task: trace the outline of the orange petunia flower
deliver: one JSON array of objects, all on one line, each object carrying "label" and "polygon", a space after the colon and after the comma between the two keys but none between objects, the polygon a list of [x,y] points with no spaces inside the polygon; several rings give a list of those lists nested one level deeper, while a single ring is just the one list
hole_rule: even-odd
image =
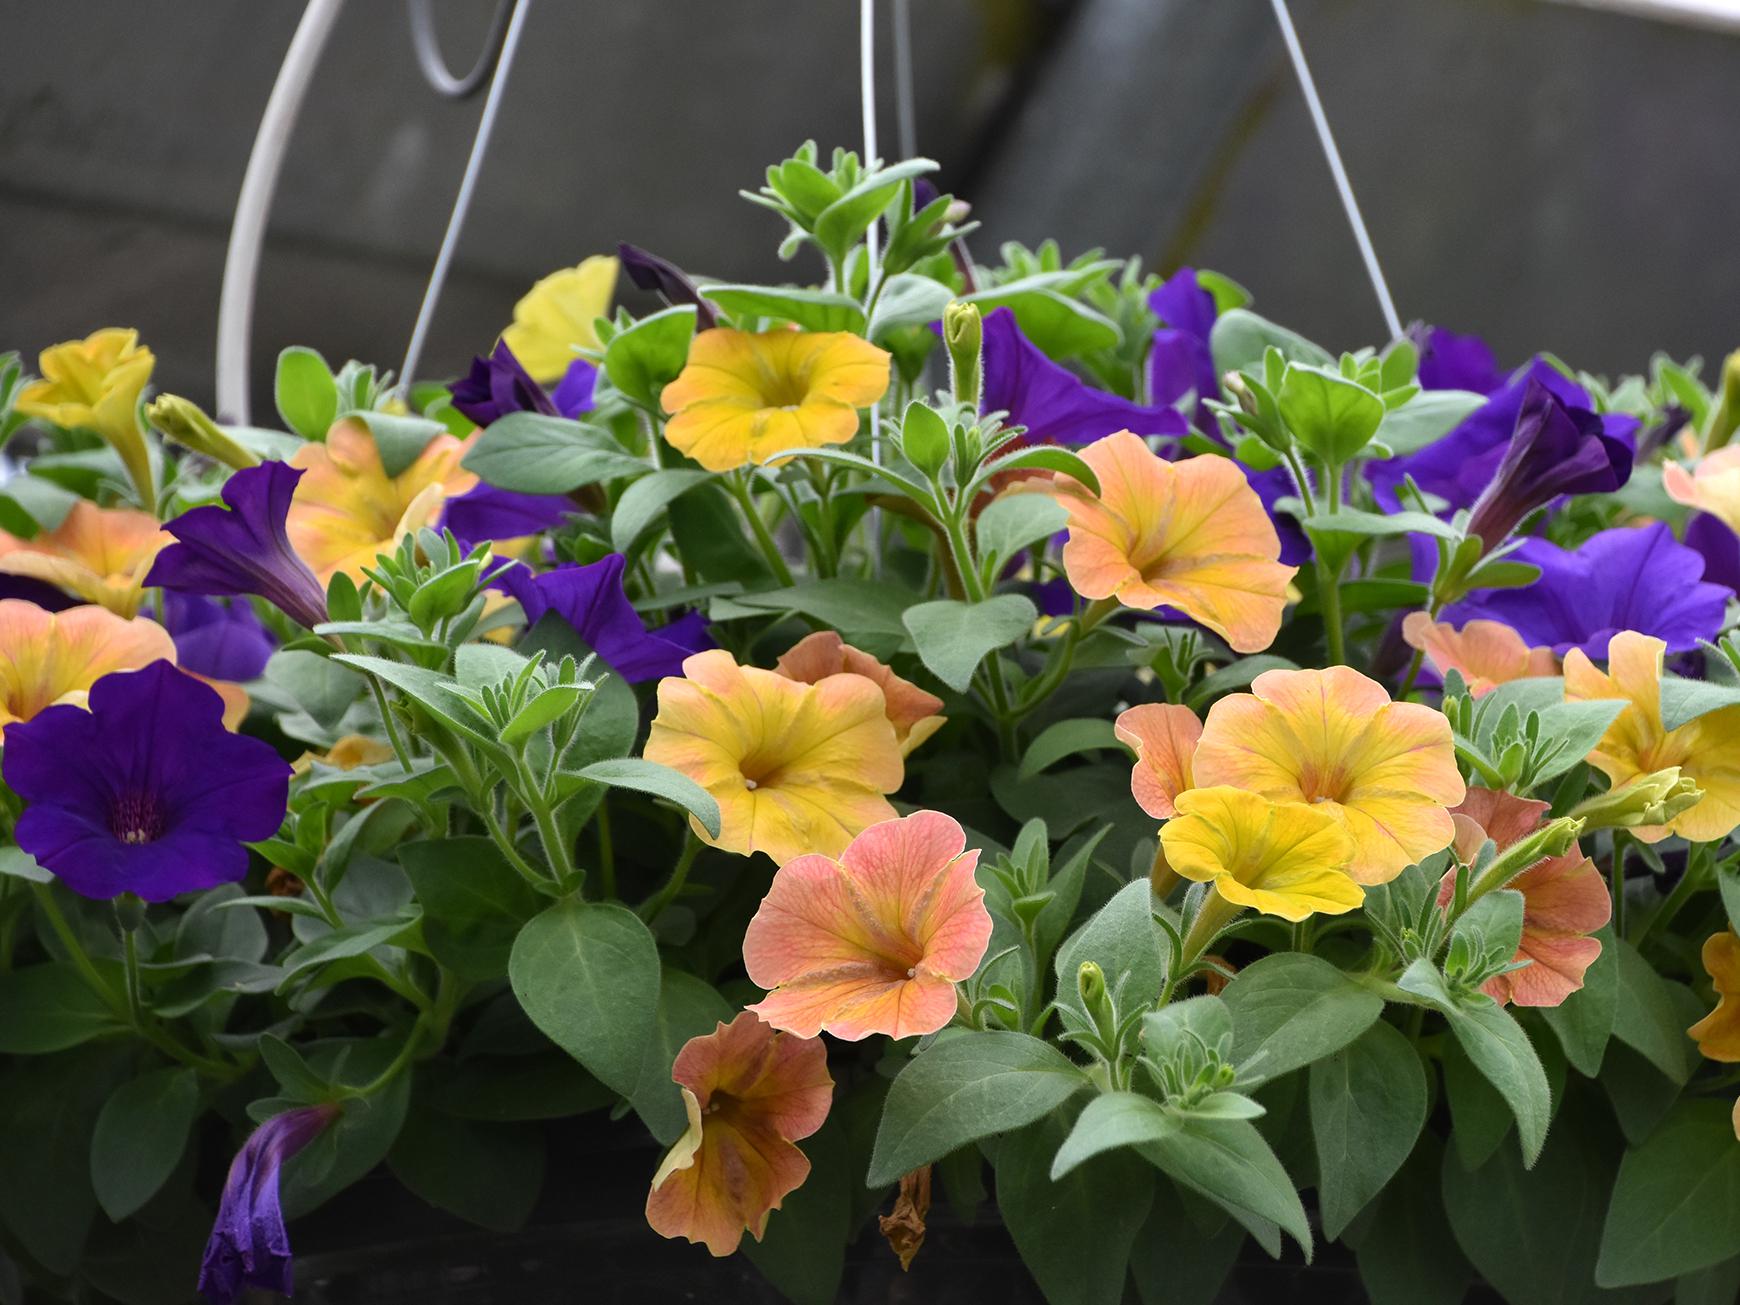
[{"label": "orange petunia flower", "polygon": [[0,599],[0,734],[6,725],[29,720],[44,708],[61,703],[84,707],[88,689],[101,677],[113,672],[139,669],[157,660],[176,661],[176,649],[166,629],[147,618],[124,619],[99,606],[79,606],[54,614],[22,599]]},{"label": "orange petunia flower", "polygon": [[1241,468],[1230,459],[1205,455],[1172,463],[1154,454],[1140,437],[1123,430],[1088,445],[1080,454],[1100,479],[1101,493],[1094,497],[1072,478],[1057,476],[1058,498],[1069,513],[1068,537],[1062,556],[1069,583],[1080,596],[1095,600],[1115,597],[1126,606],[1143,609],[1171,606],[1220,635],[1236,652],[1253,653],[1269,646],[1278,630],[1295,568],[1279,564],[1280,544],[1276,530]]},{"label": "orange petunia flower", "polygon": [[310,441],[299,449],[289,463],[305,472],[296,486],[286,522],[286,532],[294,550],[311,567],[324,587],[340,570],[359,583],[380,554],[393,552],[404,536],[438,521],[446,499],[466,493],[478,484],[478,477],[460,466],[476,435],[462,441],[446,433],[435,436],[411,465],[395,477],[388,477],[373,435],[359,422],[344,420],[333,426],[324,443]]},{"label": "orange petunia flower", "polygon": [[993,925],[974,875],[978,851],[965,851],[965,833],[954,819],[937,811],[923,811],[871,826],[853,840],[837,860],[823,855],[801,856],[780,868],[746,933],[742,952],[751,981],[770,991],[764,1000],[747,1008],[775,1027],[805,1037],[824,1032],[853,1041],[878,1033],[898,1038],[937,1032],[957,1011],[956,984],[972,976],[988,945]]},{"label": "orange petunia flower", "polygon": [[1132,795],[1140,807],[1156,820],[1173,817],[1178,796],[1193,786],[1192,761],[1204,726],[1188,707],[1164,704],[1145,704],[1127,709],[1118,716],[1114,729],[1117,738],[1137,753],[1131,781]]},{"label": "orange petunia flower", "polygon": [[1740,939],[1732,929],[1725,929],[1707,938],[1702,949],[1702,962],[1712,981],[1718,1000],[1716,1007],[1686,1031],[1698,1044],[1700,1053],[1707,1059],[1727,1063],[1740,1062]]},{"label": "orange petunia flower", "polygon": [[[1600,955],[1601,943],[1591,935],[1607,924],[1612,911],[1606,882],[1594,864],[1575,846],[1566,854],[1537,861],[1505,886],[1523,893],[1524,921],[1522,940],[1513,960],[1532,962],[1524,968],[1490,978],[1481,989],[1501,1004],[1512,1002],[1520,1006],[1555,1007],[1583,986],[1586,972]],[[1452,814],[1457,829],[1456,848],[1462,859],[1470,864],[1489,838],[1501,852],[1540,826],[1550,806],[1545,802],[1522,798],[1502,790],[1472,788]],[[1445,905],[1454,894],[1455,868],[1441,880],[1439,902]]]},{"label": "orange petunia flower", "polygon": [[1709,513],[1723,521],[1732,530],[1740,533],[1740,445],[1731,445],[1715,451],[1702,458],[1692,471],[1671,460],[1664,463],[1662,470],[1662,487],[1675,502]]},{"label": "orange petunia flower", "polygon": [[884,692],[887,714],[904,757],[909,754],[947,722],[939,713],[943,701],[894,673],[892,669],[869,654],[847,644],[834,631],[819,631],[804,638],[776,660],[775,671],[800,683],[815,684],[830,675],[845,673],[857,674],[876,682]]},{"label": "orange petunia flower", "polygon": [[1348,667],[1321,670],[1271,670],[1254,679],[1251,692],[1231,695],[1211,707],[1193,761],[1194,781],[1198,786],[1227,785],[1259,793],[1275,801],[1317,803],[1341,820],[1356,844],[1350,875],[1363,886],[1388,882],[1410,865],[1451,844],[1455,832],[1448,809],[1463,800],[1466,791],[1456,763],[1450,726],[1442,714],[1424,705],[1392,702],[1382,686]]},{"label": "orange petunia flower", "polygon": [[1477,619],[1468,621],[1460,630],[1448,623],[1435,622],[1426,612],[1412,612],[1405,617],[1401,631],[1407,644],[1425,654],[1426,659],[1440,675],[1453,669],[1463,676],[1472,697],[1481,697],[1502,683],[1522,678],[1555,676],[1559,673],[1559,662],[1550,648],[1529,648],[1515,630],[1499,622]]},{"label": "orange petunia flower", "polygon": [[890,354],[856,335],[844,332],[812,333],[781,330],[760,334],[717,328],[700,332],[692,343],[685,368],[661,393],[661,404],[672,416],[665,428],[666,441],[710,471],[723,472],[749,465],[764,465],[779,451],[847,443],[859,433],[859,411],[881,400],[890,381]]},{"label": "orange petunia flower", "polygon": [[656,1172],[646,1206],[647,1223],[660,1235],[704,1244],[715,1257],[733,1254],[746,1230],[760,1241],[770,1213],[808,1178],[810,1163],[795,1143],[820,1129],[831,1107],[833,1086],[822,1041],[778,1032],[746,1010],[708,1034],[690,1039],[676,1057],[671,1076],[681,1087],[689,1125]]},{"label": "orange petunia flower", "polygon": [[0,531],[0,571],[43,581],[125,618],[132,618],[140,607],[143,580],[158,552],[173,541],[151,514],[125,508],[101,508],[85,499],[75,503],[59,525],[26,541]]},{"label": "orange petunia flower", "polygon": [[1645,842],[1655,842],[1671,833],[1693,842],[1718,841],[1740,825],[1740,705],[1718,709],[1671,731],[1664,728],[1659,705],[1665,644],[1662,640],[1626,630],[1609,639],[1607,672],[1599,671],[1579,648],[1570,649],[1564,662],[1566,701],[1624,698],[1630,701],[1587,757],[1617,788],[1641,776],[1676,767],[1703,790],[1703,798],[1662,826],[1641,826],[1630,831]]},{"label": "orange petunia flower", "polygon": [[711,845],[744,855],[765,851],[778,865],[810,852],[837,857],[863,829],[897,815],[884,796],[898,789],[905,771],[883,692],[874,681],[857,674],[829,675],[811,686],[760,668],[739,666],[726,650],[709,650],[683,660],[684,677],[667,677],[658,683],[658,708],[644,752],[645,758],[675,768],[708,790],[720,805],[721,831],[716,839],[693,821],[694,832]]}]

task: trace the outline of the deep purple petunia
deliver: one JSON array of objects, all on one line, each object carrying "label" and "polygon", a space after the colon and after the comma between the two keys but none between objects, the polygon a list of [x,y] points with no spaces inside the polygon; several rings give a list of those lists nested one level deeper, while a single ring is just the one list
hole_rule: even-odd
[{"label": "deep purple petunia", "polygon": [[533,535],[561,525],[567,516],[580,510],[567,496],[528,494],[505,490],[481,482],[468,492],[446,503],[441,525],[466,545]]},{"label": "deep purple petunia", "polygon": [[1455,333],[1444,328],[1416,323],[1408,332],[1419,353],[1417,381],[1424,390],[1458,390],[1490,395],[1505,384],[1505,375],[1499,370],[1493,350],[1477,335]]},{"label": "deep purple petunia", "polygon": [[1740,591],[1740,536],[1719,518],[1706,513],[1694,513],[1685,531],[1684,544],[1701,555],[1705,563],[1703,577],[1706,581],[1727,586],[1731,590]]},{"label": "deep purple petunia", "polygon": [[283,1164],[320,1135],[341,1111],[335,1103],[290,1109],[265,1121],[252,1133],[231,1164],[220,1202],[217,1217],[205,1250],[198,1281],[198,1290],[217,1305],[232,1305],[247,1286],[289,1296],[294,1288],[291,1252],[280,1200],[280,1175]]},{"label": "deep purple petunia", "polygon": [[550,394],[558,415],[571,419],[594,410],[598,368],[584,358],[575,358],[568,366],[562,378]]},{"label": "deep purple petunia", "polygon": [[552,610],[568,623],[611,669],[631,684],[680,673],[683,658],[710,645],[699,612],[650,632],[625,595],[622,580],[626,559],[615,552],[590,565],[566,564],[538,574],[518,564],[502,571],[494,584],[520,602],[529,627]]},{"label": "deep purple petunia", "polygon": [[246,843],[275,835],[285,813],[291,768],[263,741],[227,732],[222,723],[223,702],[214,690],[162,660],[140,670],[106,675],[90,688],[88,711],[69,705],[53,706],[7,728],[3,764],[4,781],[28,804],[16,827],[15,842],[82,896],[106,900],[127,892],[152,902],[242,879],[249,868]]},{"label": "deep purple petunia", "polygon": [[1710,639],[1721,629],[1730,590],[1702,580],[1705,562],[1698,552],[1677,542],[1666,523],[1640,527],[1620,527],[1596,534],[1572,552],[1540,539],[1527,539],[1509,557],[1541,568],[1541,577],[1526,588],[1482,591],[1447,609],[1441,619],[1458,626],[1473,618],[1493,619],[1514,628],[1530,647],[1548,646],[1560,655],[1577,646],[1592,658],[1605,658],[1609,638],[1618,631],[1632,630],[1663,639],[1670,654],[1690,650],[1702,639]]},{"label": "deep purple petunia", "polygon": [[711,329],[717,325],[717,318],[712,307],[702,296],[700,289],[689,276],[673,263],[635,245],[619,242],[618,254],[622,267],[634,285],[643,290],[658,293],[668,305],[693,305],[697,310],[696,331]]},{"label": "deep purple petunia", "polygon": [[1149,361],[1150,399],[1157,404],[1174,405],[1188,393],[1195,393],[1196,423],[1201,430],[1212,432],[1216,428],[1202,404],[1205,399],[1219,397],[1220,387],[1209,342],[1217,314],[1214,297],[1200,285],[1195,270],[1184,266],[1149,296],[1149,305],[1162,324],[1154,334]]},{"label": "deep purple petunia", "polygon": [[175,642],[178,666],[204,678],[237,682],[251,681],[262,674],[276,643],[250,605],[243,601],[224,602],[198,595],[166,591],[160,620]]},{"label": "deep purple petunia", "polygon": [[480,427],[486,427],[508,413],[526,411],[545,415],[573,417],[592,409],[597,370],[590,362],[578,358],[569,366],[553,395],[532,378],[505,342],[498,342],[488,357],[475,357],[467,375],[448,386],[454,408]]},{"label": "deep purple petunia", "polygon": [[178,541],[160,551],[143,583],[147,586],[209,596],[257,595],[308,628],[328,620],[325,592],[309,566],[296,553],[286,535],[285,518],[302,471],[277,460],[233,472],[222,488],[222,498],[228,509],[211,506],[194,508],[163,525]]},{"label": "deep purple petunia", "polygon": [[67,593],[54,585],[29,577],[0,573],[0,599],[16,599],[30,602],[46,611],[57,612],[81,604],[83,600]]}]

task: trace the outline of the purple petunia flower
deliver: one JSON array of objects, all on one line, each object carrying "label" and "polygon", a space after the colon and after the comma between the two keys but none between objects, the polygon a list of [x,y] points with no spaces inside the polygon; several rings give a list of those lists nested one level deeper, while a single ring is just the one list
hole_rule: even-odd
[{"label": "purple petunia flower", "polygon": [[626,559],[615,552],[590,565],[566,564],[537,575],[519,564],[502,571],[494,584],[519,602],[531,627],[547,612],[555,611],[602,660],[631,684],[680,673],[683,658],[712,645],[705,635],[705,622],[698,611],[651,632],[626,597],[622,582]]},{"label": "purple petunia flower", "polygon": [[571,514],[580,510],[567,496],[528,494],[505,490],[481,482],[468,492],[446,503],[441,525],[466,545],[533,535],[558,526]]},{"label": "purple petunia flower", "polygon": [[575,358],[552,394],[530,376],[505,342],[498,342],[489,357],[474,357],[468,375],[448,386],[454,408],[480,427],[486,427],[508,413],[523,411],[572,418],[592,409],[597,369],[585,359]]},{"label": "purple petunia flower", "polygon": [[1184,266],[1149,296],[1149,306],[1163,324],[1154,334],[1149,362],[1150,398],[1154,403],[1172,405],[1193,391],[1197,427],[1211,432],[1217,429],[1202,405],[1205,399],[1219,397],[1220,387],[1209,342],[1217,314],[1214,297],[1199,284],[1195,270]]},{"label": "purple petunia flower", "polygon": [[252,1133],[231,1164],[221,1198],[217,1217],[205,1251],[198,1280],[198,1290],[217,1305],[232,1305],[247,1285],[289,1296],[294,1288],[291,1252],[280,1200],[280,1175],[283,1164],[319,1136],[341,1112],[335,1103],[290,1109],[265,1121]]},{"label": "purple petunia flower", "polygon": [[1726,586],[1731,590],[1740,591],[1740,536],[1718,517],[1700,512],[1694,514],[1685,531],[1684,544],[1699,553],[1704,560],[1703,580]]},{"label": "purple petunia flower", "polygon": [[595,392],[599,369],[586,359],[577,357],[568,366],[562,378],[550,394],[558,415],[571,419],[593,410],[595,403]]},{"label": "purple petunia flower", "polygon": [[325,593],[313,572],[292,548],[285,529],[286,517],[301,471],[276,460],[233,472],[222,488],[222,498],[228,509],[211,506],[195,508],[166,523],[163,528],[179,540],[159,553],[143,583],[147,586],[209,596],[257,595],[308,628],[328,620]]},{"label": "purple petunia flower", "polygon": [[[657,293],[670,305],[693,305],[697,312],[695,327],[697,331],[712,329],[718,324],[712,305],[707,303],[693,280],[673,263],[632,244],[619,243],[618,256],[622,266],[632,282],[640,289]],[[926,185],[921,178],[917,185]]]},{"label": "purple petunia flower", "polygon": [[1670,653],[1685,652],[1720,631],[1730,590],[1701,580],[1705,564],[1699,553],[1677,542],[1667,524],[1657,523],[1642,527],[1621,527],[1598,533],[1571,552],[1540,539],[1527,539],[1508,557],[1541,568],[1539,580],[1522,589],[1486,590],[1448,608],[1442,619],[1458,626],[1475,617],[1498,621],[1515,629],[1529,647],[1550,646],[1559,656],[1576,646],[1593,658],[1605,658],[1609,637],[1620,630],[1632,630],[1663,639]]},{"label": "purple petunia flower", "polygon": [[65,592],[55,585],[29,577],[0,573],[0,599],[17,599],[30,602],[46,611],[58,612],[79,604],[84,600]]},{"label": "purple petunia flower", "polygon": [[1505,384],[1505,375],[1499,370],[1493,350],[1477,335],[1455,333],[1444,328],[1416,323],[1408,333],[1419,352],[1417,381],[1424,390],[1461,390],[1489,396]]},{"label": "purple petunia flower", "polygon": [[3,765],[4,781],[28,804],[14,831],[17,844],[82,896],[108,900],[126,892],[154,902],[244,878],[249,864],[246,843],[275,835],[286,808],[290,767],[263,741],[229,733],[222,724],[223,702],[214,690],[162,660],[140,670],[106,675],[91,686],[88,711],[70,705],[50,706],[28,721],[7,727]]},{"label": "purple petunia flower", "polygon": [[200,595],[166,592],[160,620],[173,638],[180,668],[209,679],[239,682],[251,681],[262,674],[276,643],[249,604],[239,600],[228,604]]}]

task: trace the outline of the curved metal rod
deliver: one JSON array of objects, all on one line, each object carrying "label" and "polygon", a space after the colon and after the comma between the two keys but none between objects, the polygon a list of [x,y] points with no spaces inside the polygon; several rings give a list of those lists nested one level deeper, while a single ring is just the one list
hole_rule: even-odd
[{"label": "curved metal rod", "polygon": [[511,11],[510,0],[500,0],[490,23],[483,47],[471,69],[462,76],[454,76],[447,66],[435,27],[431,0],[406,0],[413,47],[419,69],[428,85],[438,94],[448,99],[463,100],[476,93],[494,70],[500,58]]},{"label": "curved metal rod", "polygon": [[308,0],[268,100],[242,182],[225,261],[219,306],[216,345],[216,407],[219,421],[247,426],[251,419],[248,386],[251,325],[261,250],[268,216],[285,153],[310,82],[343,0]]}]

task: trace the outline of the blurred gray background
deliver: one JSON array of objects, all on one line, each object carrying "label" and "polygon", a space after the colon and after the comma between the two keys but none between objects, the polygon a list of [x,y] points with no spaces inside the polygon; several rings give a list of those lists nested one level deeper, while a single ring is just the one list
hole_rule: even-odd
[{"label": "blurred gray background", "polygon": [[[1295,0],[1297,22],[1402,315],[1486,334],[1506,362],[1547,348],[1592,371],[1641,370],[1655,349],[1713,359],[1740,342],[1740,36],[1535,0]],[[1255,292],[1259,309],[1334,347],[1378,341],[1384,331],[1265,0],[912,0],[919,150],[943,163],[942,184],[975,204],[981,261],[1005,238],[1137,254],[1164,271],[1184,261],[1225,271]],[[517,298],[538,275],[629,239],[702,273],[743,280],[814,279],[816,267],[778,263],[779,222],[735,195],[803,139],[858,146],[856,0],[534,0],[494,143],[421,372],[449,375],[491,344]],[[36,349],[106,324],[137,326],[160,357],[157,384],[210,403],[217,299],[230,218],[260,114],[300,12],[294,0],[0,0],[0,348]],[[482,100],[441,101],[420,81],[399,0],[349,0],[325,54],[286,160],[263,263],[254,336],[255,405],[268,403],[272,360],[286,343],[397,367],[454,196]],[[449,65],[467,67],[487,25],[494,0],[443,0],[436,8]],[[884,61],[883,154],[894,154],[893,78]]]}]

